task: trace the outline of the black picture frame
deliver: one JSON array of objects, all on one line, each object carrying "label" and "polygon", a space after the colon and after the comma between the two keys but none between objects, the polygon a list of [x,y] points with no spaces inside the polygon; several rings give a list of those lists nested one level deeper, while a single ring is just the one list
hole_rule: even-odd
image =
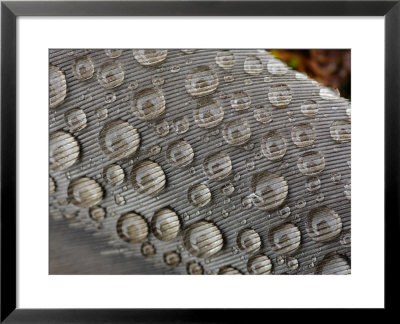
[{"label": "black picture frame", "polygon": [[399,285],[396,262],[400,222],[399,168],[400,145],[399,141],[400,117],[400,0],[394,1],[146,1],[100,1],[59,2],[55,1],[2,1],[1,6],[1,318],[1,322],[10,323],[65,323],[114,322],[118,323],[133,322],[174,322],[181,323],[233,321],[238,318],[239,313],[261,318],[275,314],[276,310],[205,310],[103,309],[16,309],[17,294],[16,289],[16,164],[17,109],[16,104],[16,44],[17,40],[16,19],[20,16],[384,16],[385,22],[385,185],[385,310],[395,310],[397,298],[393,297]]}]

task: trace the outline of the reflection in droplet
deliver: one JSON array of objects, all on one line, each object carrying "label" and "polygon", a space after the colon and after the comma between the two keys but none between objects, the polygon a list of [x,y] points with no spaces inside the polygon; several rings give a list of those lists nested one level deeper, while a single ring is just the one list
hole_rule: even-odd
[{"label": "reflection in droplet", "polygon": [[262,140],[261,146],[261,150],[264,156],[268,158],[270,160],[274,161],[282,159],[286,152],[287,148],[287,146],[285,138],[277,132],[273,131],[267,134]]},{"label": "reflection in droplet", "polygon": [[191,205],[195,207],[203,207],[210,203],[211,199],[211,192],[209,188],[204,184],[196,184],[189,187],[188,192],[188,199]]},{"label": "reflection in droplet", "polygon": [[294,225],[290,223],[285,223],[274,228],[269,232],[268,238],[270,246],[276,253],[284,255],[288,255],[293,253],[299,248],[301,240],[301,235],[299,229]]},{"label": "reflection in droplet", "polygon": [[105,181],[112,186],[117,186],[123,183],[125,176],[125,175],[124,171],[120,165],[116,164],[112,164],[104,168],[103,175]]},{"label": "reflection in droplet", "polygon": [[220,67],[227,70],[227,69],[231,69],[234,67],[235,61],[235,57],[234,53],[228,50],[222,50],[217,53],[215,60],[216,60],[216,64]]},{"label": "reflection in droplet", "polygon": [[277,108],[283,108],[287,107],[290,103],[292,99],[292,92],[290,88],[285,84],[273,84],[269,89],[268,94],[268,98],[271,104]]},{"label": "reflection in droplet", "polygon": [[188,74],[186,78],[185,85],[187,91],[191,96],[195,97],[199,97],[208,95],[212,93],[218,88],[219,82],[217,74],[211,69],[207,66],[201,66],[194,69]]},{"label": "reflection in droplet", "polygon": [[223,238],[221,232],[216,225],[210,222],[200,221],[189,226],[186,230],[184,236],[184,243],[189,253],[197,257],[202,258],[208,258],[214,255],[222,249],[223,245]]},{"label": "reflection in droplet", "polygon": [[176,238],[179,232],[180,228],[180,224],[178,216],[175,211],[169,208],[162,208],[155,212],[151,221],[151,227],[154,234],[159,240],[166,241],[170,241]]},{"label": "reflection in droplet", "polygon": [[169,145],[166,152],[166,157],[169,163],[173,166],[177,168],[181,168],[186,166],[192,163],[194,156],[193,148],[192,147],[187,141],[183,140],[178,140]]},{"label": "reflection in droplet", "polygon": [[230,121],[224,125],[222,133],[223,137],[228,144],[233,145],[241,145],[245,143],[250,139],[251,135],[251,131],[249,123],[245,120],[241,119],[235,119]]},{"label": "reflection in droplet", "polygon": [[331,136],[335,141],[339,143],[343,143],[350,142],[351,140],[351,126],[350,121],[346,120],[335,120],[330,127],[330,132]]},{"label": "reflection in droplet", "polygon": [[68,168],[74,164],[77,160],[79,156],[80,152],[80,148],[78,143],[76,139],[70,134],[66,132],[62,131],[58,131],[51,134],[49,140],[49,158],[50,168],[53,170],[64,170]]},{"label": "reflection in droplet", "polygon": [[150,120],[155,118],[159,116],[164,113],[166,103],[164,95],[162,91],[158,89],[147,88],[138,92],[135,96],[132,105],[132,111],[133,115],[141,120]]},{"label": "reflection in droplet", "polygon": [[82,109],[76,108],[66,112],[64,117],[65,121],[66,124],[71,132],[74,132],[79,131],[85,128],[87,124],[87,120],[86,115]]},{"label": "reflection in droplet", "polygon": [[50,65],[49,70],[49,107],[54,108],[61,104],[64,100],[66,96],[67,92],[67,85],[65,76],[63,72],[56,66]]},{"label": "reflection in droplet", "polygon": [[131,179],[133,187],[141,194],[148,195],[154,195],[158,193],[164,189],[166,184],[166,177],[164,171],[158,163],[148,160],[146,160],[139,163],[132,168]]},{"label": "reflection in droplet", "polygon": [[68,187],[68,197],[74,205],[84,208],[91,207],[99,203],[103,198],[103,190],[99,183],[92,179],[87,177],[83,177],[81,178],[77,178],[71,181]]},{"label": "reflection in droplet", "polygon": [[246,253],[251,254],[259,250],[261,246],[261,239],[259,235],[255,230],[248,228],[243,230],[238,234],[237,238],[237,242],[239,249],[240,249]]},{"label": "reflection in droplet", "polygon": [[236,91],[232,94],[230,102],[232,109],[236,111],[248,109],[250,107],[251,103],[251,99],[247,92],[243,91]]},{"label": "reflection in droplet", "polygon": [[259,275],[267,275],[271,273],[272,267],[272,263],[270,259],[265,255],[256,255],[252,257],[248,260],[247,267],[248,271],[250,274]]},{"label": "reflection in droplet", "polygon": [[140,215],[134,212],[130,212],[121,216],[118,220],[117,225],[117,232],[120,238],[127,242],[132,243],[137,243],[147,238],[149,232],[147,223],[144,218]]},{"label": "reflection in droplet", "polygon": [[244,66],[244,71],[248,74],[253,75],[257,75],[261,73],[263,69],[263,65],[262,60],[255,56],[249,56],[245,59]]},{"label": "reflection in droplet", "polygon": [[325,242],[333,239],[337,237],[341,232],[342,226],[342,222],[340,216],[334,211],[324,206],[321,207],[315,208],[310,211],[308,217],[308,221],[307,230],[310,237],[314,240],[318,242]]},{"label": "reflection in droplet", "polygon": [[114,160],[118,160],[123,159],[129,157],[135,153],[139,147],[140,143],[140,136],[137,130],[132,125],[127,122],[120,120],[114,120],[114,121],[107,123],[103,128],[100,133],[100,137],[99,139],[100,145],[104,153],[110,158]]},{"label": "reflection in droplet", "polygon": [[301,147],[309,146],[313,144],[316,137],[315,131],[314,127],[310,124],[306,123],[302,123],[293,127],[291,131],[291,135],[293,142],[296,146]]},{"label": "reflection in droplet", "polygon": [[203,169],[205,174],[209,179],[214,180],[221,180],[227,177],[231,173],[232,169],[232,164],[231,160],[229,156],[226,152],[221,151],[221,152],[212,153],[206,157],[203,163]]},{"label": "reflection in droplet", "polygon": [[318,174],[324,170],[325,166],[325,160],[324,156],[321,152],[315,151],[308,151],[302,154],[301,154],[297,162],[297,165],[300,172],[305,175],[314,175]]},{"label": "reflection in droplet", "polygon": [[288,184],[284,178],[285,177],[265,171],[254,175],[251,182],[251,197],[253,202],[256,207],[262,210],[270,210],[274,209],[278,207],[283,203],[286,198],[288,194]]},{"label": "reflection in droplet", "polygon": [[122,84],[124,80],[124,72],[120,64],[115,62],[106,62],[100,66],[100,68],[97,73],[97,77],[99,82],[104,88],[109,89],[114,88]]},{"label": "reflection in droplet", "polygon": [[220,124],[224,117],[224,110],[219,102],[211,99],[207,99],[209,100],[200,101],[197,107],[193,110],[193,114],[194,120],[198,127],[205,128],[211,128],[216,126]]},{"label": "reflection in droplet", "polygon": [[79,80],[86,80],[92,78],[92,77],[94,73],[94,66],[92,60],[88,57],[84,56],[76,59],[72,69],[74,76]]},{"label": "reflection in droplet", "polygon": [[166,59],[168,52],[167,50],[147,49],[140,50],[134,49],[133,52],[134,57],[138,63],[144,66],[153,66],[161,63]]}]

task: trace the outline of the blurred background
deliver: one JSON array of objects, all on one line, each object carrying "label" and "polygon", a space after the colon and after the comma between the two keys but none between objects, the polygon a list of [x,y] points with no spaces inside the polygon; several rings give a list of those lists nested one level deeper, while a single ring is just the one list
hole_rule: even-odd
[{"label": "blurred background", "polygon": [[293,50],[289,49],[270,49],[271,54],[285,62],[294,69],[305,73],[310,77],[326,86],[340,90],[340,95],[350,100],[351,100],[351,50],[331,49],[327,50],[323,49],[297,49]]}]

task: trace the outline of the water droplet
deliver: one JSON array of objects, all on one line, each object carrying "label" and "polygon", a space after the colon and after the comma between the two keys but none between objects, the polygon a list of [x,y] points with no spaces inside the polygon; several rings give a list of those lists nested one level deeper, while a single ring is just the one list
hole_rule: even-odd
[{"label": "water droplet", "polygon": [[285,219],[289,217],[291,213],[290,207],[288,206],[284,206],[284,207],[278,210],[278,214],[280,218]]},{"label": "water droplet", "polygon": [[308,100],[304,102],[303,103],[301,106],[301,112],[306,116],[312,117],[313,116],[317,114],[319,110],[319,107],[316,101],[312,100]]},{"label": "water droplet", "polygon": [[230,145],[241,145],[245,143],[250,139],[251,135],[251,130],[249,124],[246,120],[240,119],[235,119],[226,123],[223,128],[222,133],[224,140]]},{"label": "water droplet", "polygon": [[254,110],[254,116],[257,121],[264,124],[270,123],[272,120],[272,114],[270,110],[264,105],[257,105]]},{"label": "water droplet", "polygon": [[106,155],[111,159],[116,160],[127,158],[131,156],[136,152],[139,147],[140,143],[140,136],[137,130],[132,125],[127,122],[120,120],[115,120],[106,124],[101,131],[100,134],[99,140],[101,148]]},{"label": "water droplet", "polygon": [[116,101],[116,96],[114,92],[109,92],[111,93],[106,93],[105,98],[105,103],[112,103]]},{"label": "water droplet", "polygon": [[122,169],[120,165],[116,164],[112,164],[104,168],[103,172],[103,176],[105,181],[112,186],[117,186],[123,183],[125,176],[124,170]]},{"label": "water droplet", "polygon": [[299,267],[299,263],[297,259],[293,257],[288,257],[287,260],[287,267],[291,270],[295,270]]},{"label": "water droplet", "polygon": [[199,97],[208,95],[216,91],[219,84],[218,76],[210,67],[206,66],[201,66],[194,69],[188,74],[186,78],[185,85],[187,91],[191,96],[195,97]]},{"label": "water droplet", "polygon": [[195,261],[192,261],[188,263],[186,267],[188,275],[202,275],[204,272],[202,265]]},{"label": "water droplet", "polygon": [[246,169],[250,171],[254,169],[255,167],[255,161],[252,159],[247,159],[246,162]]},{"label": "water droplet", "polygon": [[170,70],[171,73],[178,73],[180,71],[180,67],[179,65],[175,65],[171,67]]},{"label": "water droplet", "polygon": [[351,183],[347,184],[344,187],[345,191],[344,189],[344,194],[347,199],[350,200],[351,200]]},{"label": "water droplet", "polygon": [[106,213],[103,207],[99,206],[95,205],[97,206],[92,206],[89,210],[89,214],[91,218],[92,219],[97,222],[99,222],[103,221],[106,216]]},{"label": "water droplet", "polygon": [[106,48],[105,53],[108,57],[115,59],[113,58],[117,58],[122,55],[122,49],[107,49]]},{"label": "water droplet", "polygon": [[333,100],[339,98],[340,95],[338,90],[337,89],[333,89],[325,87],[324,87],[320,89],[319,94],[322,99],[327,100]]},{"label": "water droplet", "polygon": [[214,127],[218,125],[222,122],[224,115],[224,110],[219,102],[211,99],[207,99],[199,102],[198,107],[193,110],[193,114],[194,120],[198,127],[205,128],[210,128]]},{"label": "water droplet", "polygon": [[159,89],[154,89],[148,88],[138,92],[134,97],[132,104],[132,112],[134,116],[144,121],[153,119],[159,116],[164,113],[166,103],[165,98],[163,92]]},{"label": "water droplet", "polygon": [[218,273],[218,275],[242,275],[242,273],[237,269],[231,266],[228,266],[221,268]]},{"label": "water droplet", "polygon": [[58,131],[51,134],[49,140],[49,156],[50,168],[53,170],[64,170],[68,168],[74,164],[77,160],[80,153],[80,148],[78,143],[76,139],[70,134],[66,132],[62,131]]},{"label": "water droplet", "polygon": [[141,252],[144,257],[148,257],[153,256],[156,252],[154,245],[148,242],[144,242],[141,247]]},{"label": "water droplet", "polygon": [[191,186],[190,186],[188,190],[188,199],[190,203],[191,204],[195,207],[203,207],[210,203],[211,199],[211,192],[209,188],[204,184],[196,184]]},{"label": "water droplet", "polygon": [[92,60],[88,57],[84,56],[77,59],[76,59],[74,64],[73,65],[72,70],[75,77],[79,80],[86,80],[92,78],[92,77],[94,73],[94,66]]},{"label": "water droplet", "polygon": [[323,193],[319,193],[316,197],[316,201],[319,203],[323,201],[324,199],[324,194]]},{"label": "water droplet", "polygon": [[63,72],[56,66],[50,65],[49,70],[50,70],[49,79],[49,104],[50,108],[54,108],[61,104],[64,100],[66,96],[67,92],[67,85],[65,76]]},{"label": "water droplet", "polygon": [[236,111],[248,109],[250,107],[251,103],[251,99],[247,92],[243,91],[236,91],[231,95],[231,99],[230,101],[232,109]]},{"label": "water droplet", "polygon": [[194,49],[182,49],[181,51],[185,54],[194,54],[196,50]]},{"label": "water droplet", "polygon": [[190,125],[188,118],[185,116],[181,116],[183,117],[178,117],[175,119],[174,119],[173,123],[175,131],[178,134],[182,134],[186,133],[189,129]]},{"label": "water droplet", "polygon": [[232,169],[232,165],[231,160],[229,156],[226,152],[221,151],[221,152],[212,153],[206,157],[203,163],[203,169],[205,174],[209,179],[218,181],[223,179],[227,177],[231,173]]},{"label": "water droplet", "polygon": [[228,70],[233,68],[235,63],[235,57],[234,53],[228,50],[222,50],[217,53],[215,60],[217,65],[223,69]]},{"label": "water droplet", "polygon": [[228,83],[233,82],[235,79],[233,74],[231,73],[226,73],[224,76],[224,81]]},{"label": "water droplet", "polygon": [[272,264],[269,258],[265,255],[257,255],[250,258],[247,264],[247,268],[249,273],[251,274],[258,275],[267,275],[271,273],[272,268]]},{"label": "water droplet", "polygon": [[304,199],[301,199],[297,201],[296,204],[296,208],[301,209],[305,207],[307,203],[306,202]]},{"label": "water droplet", "polygon": [[55,193],[56,189],[56,185],[54,179],[51,177],[49,177],[49,194],[51,195]]},{"label": "water droplet", "polygon": [[238,235],[237,239],[237,243],[240,250],[244,251],[246,253],[251,254],[259,250],[261,246],[261,239],[259,235],[255,230],[247,228],[247,229],[242,230]]},{"label": "water droplet", "polygon": [[280,206],[286,198],[288,194],[288,185],[284,177],[279,175],[265,171],[254,175],[251,182],[251,197],[254,205],[259,209],[268,211],[276,208]]},{"label": "water droplet", "polygon": [[226,196],[231,196],[233,193],[235,189],[233,185],[231,184],[233,183],[226,183],[228,184],[224,184],[221,188],[222,193]]},{"label": "water droplet", "polygon": [[331,136],[336,142],[341,143],[346,143],[351,141],[351,125],[349,121],[347,120],[335,120],[330,127],[330,132]]},{"label": "water droplet", "polygon": [[270,74],[275,75],[283,75],[287,73],[289,69],[288,68],[286,65],[286,64],[279,60],[275,59],[271,59],[268,63],[267,65],[267,69]]},{"label": "water droplet", "polygon": [[161,120],[159,121],[158,121],[153,124],[153,128],[156,135],[160,137],[165,137],[169,132],[169,125],[167,121],[165,120]]},{"label": "water droplet", "polygon": [[316,191],[320,189],[321,185],[320,179],[317,177],[308,177],[305,184],[306,189],[310,192],[312,192]]},{"label": "water droplet", "polygon": [[351,231],[347,230],[345,231],[343,231],[340,239],[340,243],[345,247],[350,247],[351,245]]},{"label": "water droplet", "polygon": [[133,90],[137,89],[139,84],[138,85],[138,81],[136,80],[134,80],[129,83],[129,88]]},{"label": "water droplet", "polygon": [[106,62],[100,66],[100,68],[97,73],[97,77],[99,82],[104,88],[109,89],[117,87],[123,83],[124,79],[124,72],[120,64],[115,62]]},{"label": "water droplet", "polygon": [[280,256],[278,256],[276,260],[278,264],[278,265],[282,265],[286,262],[285,261],[284,257]]},{"label": "water droplet", "polygon": [[102,121],[108,118],[108,112],[107,108],[103,107],[101,107],[96,110],[96,115],[99,121]]},{"label": "water droplet", "polygon": [[117,232],[120,238],[125,241],[129,243],[137,243],[147,238],[149,232],[147,223],[144,218],[140,215],[133,212],[131,212],[121,216],[118,220],[117,225]]},{"label": "water droplet", "polygon": [[321,152],[315,151],[308,151],[302,154],[301,154],[297,162],[297,165],[300,172],[305,175],[315,175],[323,171],[325,167],[325,160],[324,156]]},{"label": "water droplet", "polygon": [[179,232],[180,228],[180,224],[178,216],[175,211],[169,208],[163,208],[156,211],[151,221],[151,227],[154,234],[157,239],[164,241],[170,241],[176,238]]},{"label": "water droplet", "polygon": [[269,89],[268,94],[268,98],[271,104],[277,108],[283,108],[287,107],[290,103],[292,99],[292,92],[290,88],[285,84],[273,84]]},{"label": "water droplet", "polygon": [[244,71],[248,74],[253,75],[257,75],[261,73],[263,69],[263,65],[261,59],[255,56],[249,56],[245,59],[244,66]]},{"label": "water droplet", "polygon": [[162,149],[161,150],[161,146],[157,145],[155,145],[151,147],[150,150],[149,149],[151,155],[154,156],[160,153]]},{"label": "water droplet", "polygon": [[72,203],[77,206],[84,208],[91,207],[99,203],[103,198],[103,190],[99,183],[92,179],[87,177],[81,177],[83,178],[78,178],[71,181],[68,187],[68,196]]},{"label": "water droplet", "polygon": [[316,139],[315,128],[310,124],[306,123],[302,123],[293,127],[291,131],[291,137],[293,141],[293,142],[296,146],[301,147],[309,146],[313,144],[315,139]]},{"label": "water droplet", "polygon": [[323,275],[350,275],[351,273],[351,269],[348,263],[345,259],[345,258],[335,253],[328,253],[324,258],[318,266],[316,272],[316,274]]},{"label": "water droplet", "polygon": [[161,63],[166,59],[168,52],[167,50],[146,49],[140,50],[135,49],[133,52],[134,57],[138,63],[144,66],[153,66]]},{"label": "water droplet", "polygon": [[188,142],[183,140],[178,140],[180,141],[176,141],[169,145],[166,152],[166,156],[168,161],[173,167],[180,168],[184,167],[192,163],[194,156],[193,148],[192,147]]},{"label": "water droplet", "polygon": [[87,124],[87,120],[86,115],[82,109],[77,108],[67,111],[64,116],[65,122],[71,132],[75,132],[81,130],[85,128]]},{"label": "water droplet", "polygon": [[276,253],[284,255],[288,255],[294,252],[299,248],[301,240],[301,234],[298,228],[294,225],[290,223],[284,223],[272,229],[269,233],[268,238],[270,246]]},{"label": "water droplet", "polygon": [[158,193],[164,189],[166,184],[166,177],[164,171],[158,163],[148,160],[146,160],[139,163],[132,168],[131,179],[132,184],[135,190],[137,190],[140,194],[149,195],[154,195]]},{"label": "water droplet", "polygon": [[271,131],[264,137],[263,138],[261,144],[261,150],[263,155],[269,159],[269,160],[274,161],[282,159],[285,154],[286,154],[287,146],[285,138],[277,132],[275,131]]},{"label": "water droplet", "polygon": [[165,81],[163,77],[161,76],[156,76],[158,75],[154,76],[153,76],[152,80],[152,84],[156,87],[158,87],[164,85]]},{"label": "water droplet", "polygon": [[337,172],[336,173],[332,173],[331,176],[331,178],[332,182],[337,183],[339,183],[341,179],[341,174]]},{"label": "water droplet", "polygon": [[320,242],[324,242],[329,241],[337,237],[341,232],[342,226],[342,222],[340,216],[334,211],[324,206],[315,208],[310,211],[308,217],[307,231],[310,237],[315,241]]},{"label": "water droplet", "polygon": [[213,223],[204,221],[200,221],[189,226],[186,230],[184,236],[184,242],[186,247],[190,254],[200,258],[208,258],[216,254],[222,249],[223,245],[223,239],[222,234],[218,227]]}]

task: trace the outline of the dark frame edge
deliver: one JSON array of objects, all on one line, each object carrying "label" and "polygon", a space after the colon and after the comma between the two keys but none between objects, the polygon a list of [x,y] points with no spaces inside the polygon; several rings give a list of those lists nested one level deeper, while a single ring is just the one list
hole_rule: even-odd
[{"label": "dark frame edge", "polygon": [[1,206],[1,276],[1,293],[0,297],[1,307],[1,312],[0,316],[2,321],[11,313],[15,310],[16,306],[16,215],[16,182],[16,15],[2,2],[1,7],[1,118],[1,154],[1,194],[0,198]]}]

